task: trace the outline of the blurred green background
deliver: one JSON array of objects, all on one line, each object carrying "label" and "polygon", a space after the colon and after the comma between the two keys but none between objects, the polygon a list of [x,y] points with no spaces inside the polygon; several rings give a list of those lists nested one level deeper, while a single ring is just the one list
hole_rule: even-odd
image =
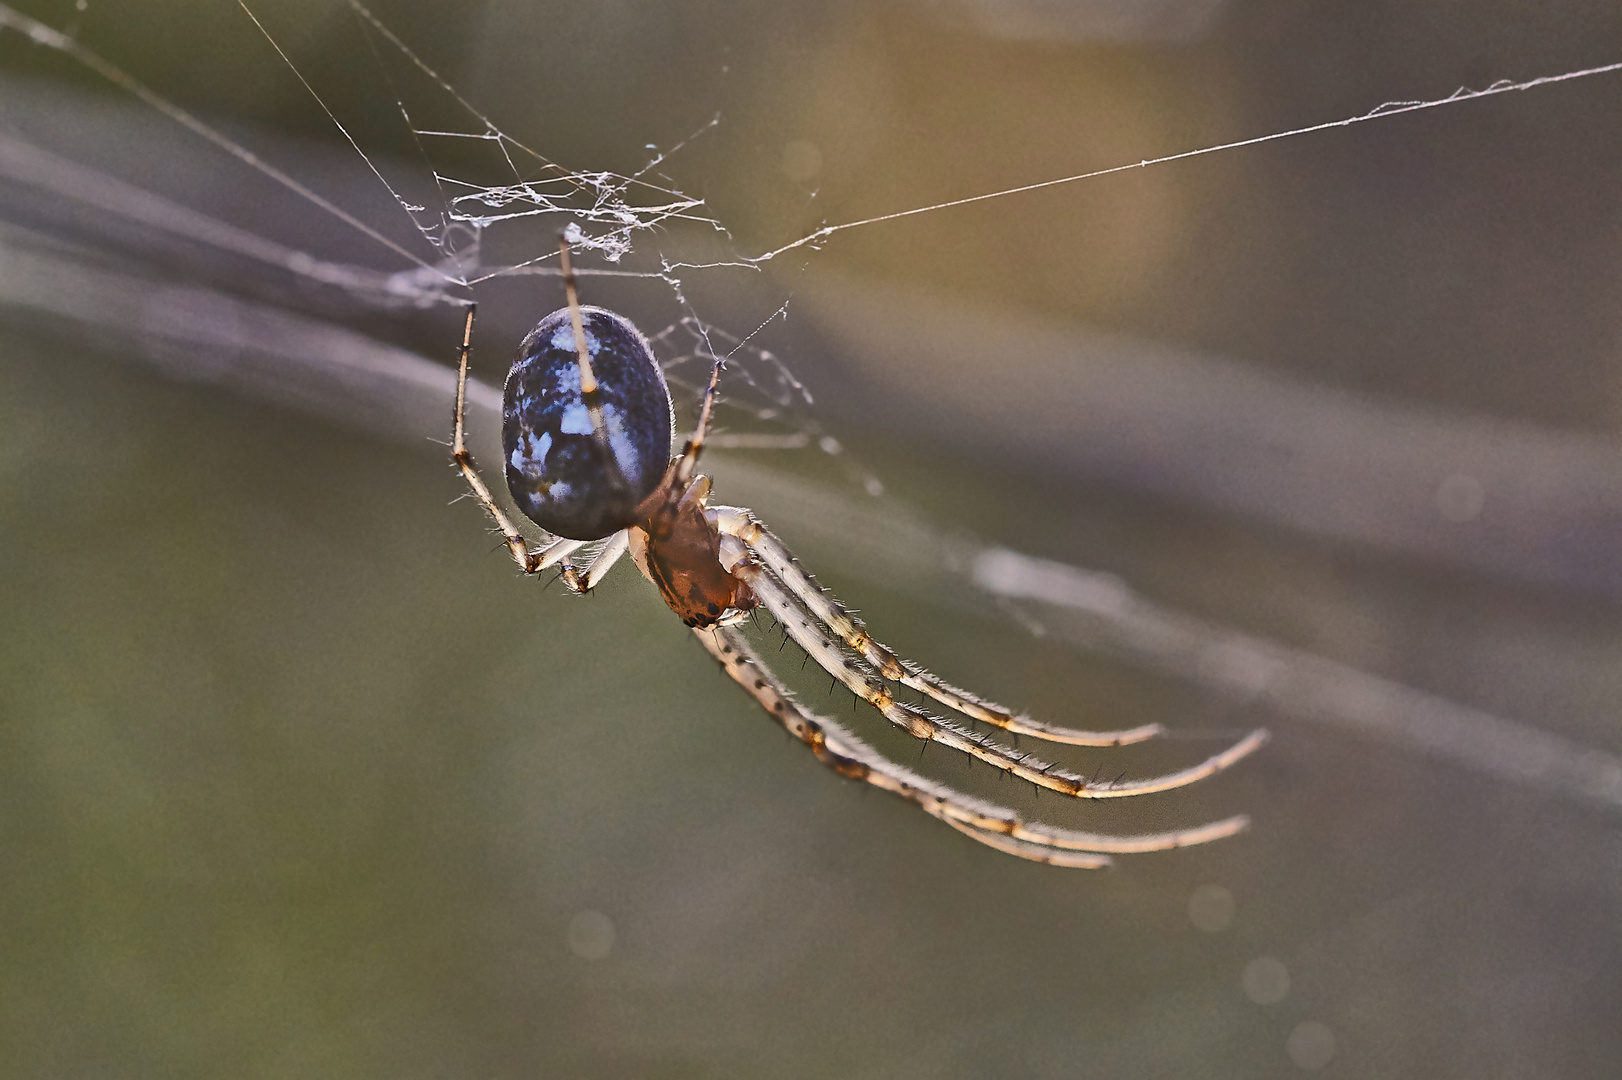
[{"label": "blurred green background", "polygon": [[[1621,75],[1611,74],[856,229],[754,269],[680,270],[682,294],[700,316],[776,352],[817,398],[803,413],[848,449],[717,453],[717,499],[750,504],[886,641],[954,681],[1057,722],[1110,727],[1164,720],[1185,735],[1158,748],[1068,759],[1136,774],[1193,760],[1257,724],[1277,735],[1258,758],[1187,791],[1098,808],[1037,799],[932,749],[919,768],[1064,824],[1132,832],[1250,812],[1248,835],[1088,874],[1027,865],[980,848],[902,803],[828,775],[728,683],[628,565],[587,601],[517,578],[427,438],[450,408],[426,389],[375,414],[300,370],[209,343],[219,309],[172,317],[204,294],[449,363],[459,327],[454,309],[382,308],[173,235],[21,171],[11,142],[0,155],[0,1076],[533,1077],[1614,1076],[1622,983],[1622,790],[1606,784],[1622,747],[1622,441]],[[465,2],[377,5],[377,16],[505,131],[571,169],[638,170],[652,154],[721,119],[657,170],[729,230],[682,224],[640,237],[635,267],[767,251],[817,227],[1360,114],[1378,105],[1622,60],[1622,12],[1612,3],[1046,3],[1029,0],[563,5]],[[402,212],[234,3],[28,4],[27,9],[427,258]],[[0,134],[314,256],[394,273],[411,267],[60,55],[0,34]],[[1160,608],[1432,695],[1384,725],[1352,723],[1358,703],[1243,694],[1201,662],[1042,603],[999,604],[952,560],[985,543],[1114,574]],[[265,1],[253,11],[408,199],[438,198],[401,120],[475,130],[338,3]],[[525,328],[558,303],[555,278],[484,284],[474,365],[493,383]],[[592,278],[589,296],[655,330],[685,313],[664,281]],[[543,251],[556,221],[491,230],[487,262]],[[436,148],[444,172],[496,182],[486,146]],[[88,281],[136,282],[150,317],[114,315]],[[1588,787],[1536,777],[1549,747],[1598,771]],[[1479,709],[1438,744],[1426,701]],[[909,765],[918,753],[870,717],[851,721]],[[850,700],[804,683],[810,703],[849,717]]]}]

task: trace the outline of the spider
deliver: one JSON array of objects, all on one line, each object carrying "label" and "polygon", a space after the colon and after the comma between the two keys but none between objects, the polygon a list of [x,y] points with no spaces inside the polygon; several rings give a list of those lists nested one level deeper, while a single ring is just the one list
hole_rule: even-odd
[{"label": "spider", "polygon": [[[1209,842],[1238,833],[1249,824],[1243,815],[1191,828],[1155,834],[1112,836],[1045,825],[921,775],[884,757],[835,720],[807,710],[764,662],[737,625],[763,607],[813,661],[893,724],[917,739],[935,741],[1040,787],[1082,799],[1127,797],[1183,787],[1225,769],[1257,750],[1269,737],[1260,729],[1200,764],[1161,776],[1135,780],[1091,780],[1003,744],[960,721],[938,717],[897,697],[897,687],[909,687],[968,720],[1059,744],[1104,747],[1138,743],[1164,732],[1158,723],[1117,731],[1084,731],[1045,724],[948,684],[875,641],[858,618],[820,587],[785,546],[748,509],[709,505],[711,481],[696,473],[725,359],[717,354],[701,399],[695,430],[672,459],[673,409],[665,379],[647,340],[628,319],[604,309],[580,305],[567,236],[560,241],[560,265],[568,305],[546,316],[525,338],[504,382],[503,433],[506,480],[515,505],[550,538],[534,550],[493,497],[466,445],[464,414],[475,305],[468,306],[460,347],[452,457],[522,571],[531,575],[555,566],[569,591],[586,594],[626,552],[721,667],[778,723],[835,772],[896,794],[982,844],[1036,862],[1087,868],[1107,866],[1112,854],[1167,849]],[[587,565],[577,566],[571,556],[599,541]]]}]

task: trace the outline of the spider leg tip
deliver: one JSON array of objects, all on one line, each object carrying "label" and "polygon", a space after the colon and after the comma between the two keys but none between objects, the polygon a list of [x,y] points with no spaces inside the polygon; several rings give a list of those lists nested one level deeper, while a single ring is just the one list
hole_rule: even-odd
[{"label": "spider leg tip", "polygon": [[1249,756],[1267,744],[1272,739],[1272,732],[1266,728],[1257,728],[1243,738],[1228,751],[1230,764]]}]

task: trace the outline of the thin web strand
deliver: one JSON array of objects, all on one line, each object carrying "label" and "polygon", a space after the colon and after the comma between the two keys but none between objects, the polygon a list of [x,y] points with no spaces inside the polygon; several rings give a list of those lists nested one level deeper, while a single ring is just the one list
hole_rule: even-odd
[{"label": "thin web strand", "polygon": [[1423,101],[1388,102],[1360,115],[1289,130],[1063,177],[822,227],[804,237],[758,256],[745,258],[743,263],[709,264],[674,264],[672,268],[706,268],[713,265],[739,265],[763,263],[801,247],[818,245],[832,235],[846,230],[1069,184],[1113,174],[1246,147],[1423,110],[1610,73],[1622,71],[1622,61],[1610,64],[1518,82],[1500,80],[1481,90],[1458,89],[1445,98]]},{"label": "thin web strand", "polygon": [[[310,83],[244,0],[238,0],[239,6],[274,50],[288,69],[298,80],[378,181],[406,214],[423,238],[437,250],[443,251],[443,244],[417,218],[416,214],[424,208],[416,207],[403,197],[387,179],[345,126]],[[446,275],[454,280],[454,275]]]},{"label": "thin web strand", "polygon": [[0,3],[0,28],[9,28],[23,34],[34,42],[69,56],[143,102],[349,226],[424,270],[440,275],[451,283],[457,284],[436,267],[377,231],[291,176],[208,126],[190,113],[157,94],[113,64],[66,35]]},{"label": "thin web strand", "polygon": [[[431,175],[440,200],[439,221],[439,242],[436,246],[443,252],[447,251],[451,225],[445,208],[449,205],[450,199],[439,172],[435,167],[422,136],[418,134],[416,126],[405,103],[403,94],[397,86],[372,34],[366,31],[366,25],[357,14],[356,19],[374,66],[387,86],[405,128],[411,135],[412,142],[423,164]],[[474,233],[474,250],[477,251],[478,234]]]},{"label": "thin web strand", "polygon": [[[665,262],[661,279],[678,269],[759,268],[761,264],[803,247],[815,248],[838,232],[1158,165],[1443,106],[1621,71],[1622,61],[1523,81],[1500,80],[1481,90],[1459,89],[1446,97],[1432,100],[1388,102],[1360,115],[1140,161],[830,225],[760,255],[703,263]],[[526,263],[461,282],[409,252],[310,189],[164,99],[71,38],[0,3],[0,27],[9,27],[72,57],[130,93],[367,236],[454,285],[472,284],[521,269]],[[525,194],[534,196],[533,181],[525,181],[507,151],[509,145],[523,151],[577,191],[595,190],[600,209],[605,195],[623,195],[625,185],[635,183],[675,198],[675,203],[651,209],[653,221],[640,218],[645,209],[622,203],[612,209],[622,212],[620,235],[673,218],[700,220],[720,229],[718,221],[682,212],[703,203],[639,180],[606,173],[572,174],[506,134],[423,61],[358,0],[348,0],[352,9],[487,129],[481,134],[412,130],[419,135],[491,139],[499,145]],[[537,215],[552,212],[592,218],[591,213],[537,198]],[[453,212],[453,218],[475,228],[514,215],[475,217]],[[455,204],[500,190],[469,184],[470,192],[451,201]],[[611,240],[604,254],[616,258]],[[619,186],[603,183],[610,178],[625,182]],[[596,177],[598,185],[585,182],[586,176]],[[598,246],[589,238],[584,246]]]},{"label": "thin web strand", "polygon": [[[504,144],[511,143],[543,166],[557,170],[560,179],[570,179],[567,171],[539,153],[501,132],[498,126],[481,112],[433,68],[424,61],[402,40],[358,0],[349,0],[349,5],[356,14],[368,23],[404,57],[468,113],[486,127],[490,137]],[[522,182],[522,174],[513,164],[515,178]],[[429,131],[418,134],[434,134]]]},{"label": "thin web strand", "polygon": [[[603,190],[596,186],[585,183],[581,178],[590,175],[602,178],[614,175],[607,173],[572,173],[525,144],[507,134],[487,116],[457,91],[453,85],[429,65],[358,0],[348,0],[352,10],[369,23],[412,64],[439,87],[472,117],[485,127],[490,136],[505,148],[509,145],[528,155],[545,168],[556,172],[558,179],[576,186],[581,190]],[[641,175],[664,157],[658,157],[632,178],[614,177],[680,200],[687,199],[680,192],[662,188],[639,179]],[[522,185],[529,183],[509,157],[515,178]],[[713,127],[719,121],[713,121],[694,135]],[[450,133],[421,131],[422,135]],[[692,140],[691,136],[676,148]]]}]

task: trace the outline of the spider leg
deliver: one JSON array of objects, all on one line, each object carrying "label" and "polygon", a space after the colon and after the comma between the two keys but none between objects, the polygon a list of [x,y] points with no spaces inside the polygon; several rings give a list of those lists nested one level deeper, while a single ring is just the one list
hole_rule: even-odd
[{"label": "spider leg", "polygon": [[731,678],[746,690],[780,726],[811,749],[819,761],[845,777],[859,779],[904,798],[978,842],[1031,861],[1082,868],[1097,868],[1110,865],[1109,853],[1129,853],[1174,848],[1209,842],[1242,831],[1249,823],[1242,815],[1183,831],[1135,836],[1110,836],[1027,822],[1015,811],[957,791],[886,759],[836,721],[805,709],[768,668],[737,627],[713,627],[693,632]]},{"label": "spider leg", "polygon": [[699,413],[693,432],[684,445],[682,452],[672,464],[668,479],[675,491],[684,492],[692,481],[710,426],[720,376],[725,366],[726,356],[711,347],[710,352],[714,359],[710,374],[701,398]]},{"label": "spider leg", "polygon": [[565,538],[557,538],[532,554],[537,560],[537,570],[548,568],[553,565],[566,562],[573,553],[586,546],[589,542]]},{"label": "spider leg", "polygon": [[1094,781],[1005,746],[981,734],[897,700],[881,677],[844,653],[829,630],[795,600],[785,586],[760,564],[745,558],[730,569],[748,585],[757,599],[775,616],[793,638],[819,665],[878,710],[888,721],[917,738],[940,742],[1036,785],[1079,798],[1111,798],[1142,794],[1186,786],[1228,767],[1257,750],[1269,737],[1265,730],[1256,731],[1223,752],[1195,766],[1167,775],[1129,781]]},{"label": "spider leg", "polygon": [[1053,852],[1079,850],[1117,854],[1130,854],[1173,849],[1208,843],[1234,835],[1245,830],[1250,824],[1248,815],[1237,815],[1201,826],[1166,833],[1117,836],[1085,833],[1022,822],[1016,830],[1009,832],[991,830],[951,817],[943,818],[949,825],[979,842],[1003,852],[1039,862],[1054,863]]},{"label": "spider leg", "polygon": [[582,546],[583,542],[556,537],[538,550],[531,550],[527,541],[496,501],[478,471],[477,464],[466,442],[465,406],[472,333],[477,305],[469,303],[460,346],[452,448],[453,458],[475,497],[494,522],[515,562],[525,574],[534,574],[561,563],[563,583],[574,592],[585,592],[590,586],[580,576],[568,559],[569,555]]},{"label": "spider leg", "polygon": [[902,660],[866,632],[864,624],[821,588],[780,540],[746,509],[715,506],[716,524],[722,533],[737,536],[812,614],[885,678],[918,690],[958,713],[1017,734],[1025,734],[1061,744],[1092,746],[1117,746],[1143,741],[1164,733],[1164,727],[1157,723],[1116,731],[1087,731],[1043,723],[949,684],[916,664]]},{"label": "spider leg", "polygon": [[585,591],[594,588],[610,569],[628,551],[629,537],[628,530],[621,530],[609,538],[593,559],[586,571],[583,584]]},{"label": "spider leg", "polygon": [[466,385],[476,304],[469,303],[467,310],[462,341],[459,350],[459,363],[453,434],[453,458],[475,497],[494,521],[516,563],[528,574],[539,571],[538,555],[529,550],[528,543],[497,503],[478,472],[476,463],[466,443],[465,426]]}]

